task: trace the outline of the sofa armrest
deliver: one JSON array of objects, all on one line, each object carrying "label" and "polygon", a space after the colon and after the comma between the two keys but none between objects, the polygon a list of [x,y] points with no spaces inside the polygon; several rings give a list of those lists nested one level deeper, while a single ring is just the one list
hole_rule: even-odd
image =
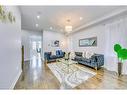
[{"label": "sofa armrest", "polygon": [[97,66],[99,67],[104,65],[104,55],[102,55],[98,54],[97,56],[96,54],[97,62]]},{"label": "sofa armrest", "polygon": [[63,52],[63,57],[65,57],[65,52]]},{"label": "sofa armrest", "polygon": [[91,62],[96,63],[96,66],[99,67],[104,65],[104,55],[100,54],[96,54],[92,56],[91,61]]},{"label": "sofa armrest", "polygon": [[45,60],[49,60],[51,55],[51,52],[45,52],[44,54],[44,58]]}]

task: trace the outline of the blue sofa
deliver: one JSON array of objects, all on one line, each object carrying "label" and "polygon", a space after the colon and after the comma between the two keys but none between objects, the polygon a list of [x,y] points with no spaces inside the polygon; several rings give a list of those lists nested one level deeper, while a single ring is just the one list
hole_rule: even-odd
[{"label": "blue sofa", "polygon": [[92,57],[88,59],[83,57],[82,54],[82,52],[75,52],[75,56],[74,60],[81,64],[82,64],[95,68],[96,70],[102,66],[104,65],[104,55],[100,54],[95,54],[91,56]]},{"label": "blue sofa", "polygon": [[64,52],[61,50],[56,50],[56,55],[52,55],[52,52],[45,52],[44,55],[44,59],[47,63],[50,62],[56,61],[56,59],[61,58],[63,58],[65,56],[65,52]]}]

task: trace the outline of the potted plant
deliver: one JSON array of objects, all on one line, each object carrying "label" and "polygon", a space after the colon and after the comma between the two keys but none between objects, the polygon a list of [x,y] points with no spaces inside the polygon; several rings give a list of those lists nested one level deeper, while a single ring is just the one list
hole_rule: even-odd
[{"label": "potted plant", "polygon": [[118,44],[115,44],[114,46],[114,50],[117,54],[118,60],[118,75],[121,76],[122,72],[122,67],[123,61],[127,59],[127,49],[123,48]]}]

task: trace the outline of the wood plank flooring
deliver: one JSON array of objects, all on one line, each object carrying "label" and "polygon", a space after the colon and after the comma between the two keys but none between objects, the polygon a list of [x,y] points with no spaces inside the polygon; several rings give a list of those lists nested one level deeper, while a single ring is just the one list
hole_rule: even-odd
[{"label": "wood plank flooring", "polygon": [[[22,73],[19,79],[16,84],[14,89],[60,89],[60,85],[61,86],[58,80],[46,65],[39,59],[35,59],[28,62],[25,62],[24,68]],[[93,71],[97,73],[98,74],[91,78],[74,88],[72,89],[127,89],[127,76],[123,75],[125,76],[118,77],[116,73],[115,72],[107,71],[106,69],[102,68],[97,71],[93,69],[83,65],[78,64],[80,65],[78,66],[84,66],[82,67],[88,68]],[[50,63],[48,64],[52,64],[54,63]]]}]

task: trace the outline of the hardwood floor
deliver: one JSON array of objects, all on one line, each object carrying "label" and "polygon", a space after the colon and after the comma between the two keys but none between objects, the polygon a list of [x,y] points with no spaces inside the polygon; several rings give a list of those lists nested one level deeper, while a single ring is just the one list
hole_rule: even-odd
[{"label": "hardwood floor", "polygon": [[[14,89],[60,89],[60,85],[61,86],[58,80],[50,70],[44,63],[42,63],[40,59],[34,59],[29,62],[25,62],[24,68],[22,73],[19,79],[16,84]],[[89,69],[97,73],[94,77],[91,78],[74,88],[72,89],[127,89],[127,76],[124,76],[118,77],[116,73],[114,72],[108,71],[102,68],[97,71],[91,68],[87,67],[83,65],[77,64],[79,65]],[[54,63],[50,63],[48,64],[52,64]]]}]

